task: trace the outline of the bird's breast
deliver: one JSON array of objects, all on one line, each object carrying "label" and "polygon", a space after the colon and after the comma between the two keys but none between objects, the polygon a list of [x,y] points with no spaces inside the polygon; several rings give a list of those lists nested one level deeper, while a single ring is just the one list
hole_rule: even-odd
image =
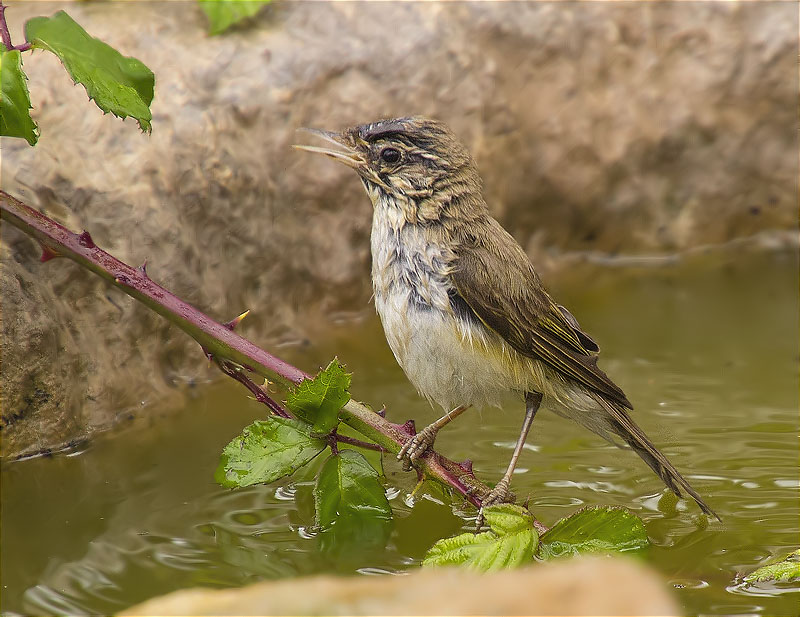
[{"label": "bird's breast", "polygon": [[455,256],[450,249],[434,242],[425,227],[407,223],[396,212],[375,210],[371,239],[372,255],[372,275],[375,303],[388,343],[401,367],[420,393],[448,409],[461,404],[495,404],[504,392],[522,387],[520,380],[527,382],[528,377],[509,367],[512,353],[497,335],[489,330],[477,319],[453,308],[454,291],[449,275]]}]

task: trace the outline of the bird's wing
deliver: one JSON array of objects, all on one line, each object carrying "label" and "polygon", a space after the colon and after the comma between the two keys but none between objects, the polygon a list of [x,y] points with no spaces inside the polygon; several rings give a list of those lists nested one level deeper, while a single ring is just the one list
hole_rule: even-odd
[{"label": "bird's wing", "polygon": [[493,218],[485,228],[487,234],[474,234],[471,240],[460,247],[452,275],[456,291],[482,322],[498,334],[521,354],[540,360],[562,374],[601,394],[607,399],[628,408],[633,408],[624,393],[597,365],[598,346],[580,327],[576,319],[563,307],[556,304],[543,288],[525,253],[515,240]]}]

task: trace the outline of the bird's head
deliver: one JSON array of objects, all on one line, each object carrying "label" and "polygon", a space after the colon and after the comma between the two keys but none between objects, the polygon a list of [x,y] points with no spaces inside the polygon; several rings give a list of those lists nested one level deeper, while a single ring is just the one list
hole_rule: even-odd
[{"label": "bird's head", "polygon": [[404,209],[409,222],[433,221],[439,219],[456,197],[475,193],[480,196],[480,180],[472,157],[447,126],[438,121],[421,117],[410,117],[380,121],[335,132],[312,129],[303,129],[331,143],[334,147],[295,145],[299,149],[324,154],[356,170],[376,208],[391,203]]}]

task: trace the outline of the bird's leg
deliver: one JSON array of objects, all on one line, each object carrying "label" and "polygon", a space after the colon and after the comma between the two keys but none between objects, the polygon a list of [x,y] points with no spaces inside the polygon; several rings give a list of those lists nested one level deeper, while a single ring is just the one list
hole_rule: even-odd
[{"label": "bird's leg", "polygon": [[469,405],[462,405],[455,408],[440,418],[406,441],[397,456],[397,459],[403,461],[403,468],[406,472],[411,469],[411,464],[417,459],[424,454],[427,449],[433,445],[438,431],[469,408]]},{"label": "bird's leg", "polygon": [[526,393],[526,415],[513,453],[507,469],[503,477],[486,497],[482,501],[481,509],[476,522],[478,529],[484,524],[483,508],[499,503],[504,503],[508,498],[511,478],[531,427],[534,418],[538,410],[542,400],[542,394],[537,392]]}]

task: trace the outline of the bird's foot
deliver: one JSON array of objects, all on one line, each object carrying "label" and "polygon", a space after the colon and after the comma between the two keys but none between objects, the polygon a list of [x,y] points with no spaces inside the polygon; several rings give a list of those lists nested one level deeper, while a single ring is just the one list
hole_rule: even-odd
[{"label": "bird's foot", "polygon": [[485,521],[484,513],[484,509],[492,505],[510,502],[512,494],[509,489],[509,480],[504,476],[482,501],[476,522],[477,531],[482,527]]},{"label": "bird's foot", "polygon": [[412,463],[422,456],[433,444],[439,430],[431,424],[425,428],[420,432],[408,439],[401,449],[397,456],[398,460],[403,462],[403,470],[408,471],[412,468]]}]

